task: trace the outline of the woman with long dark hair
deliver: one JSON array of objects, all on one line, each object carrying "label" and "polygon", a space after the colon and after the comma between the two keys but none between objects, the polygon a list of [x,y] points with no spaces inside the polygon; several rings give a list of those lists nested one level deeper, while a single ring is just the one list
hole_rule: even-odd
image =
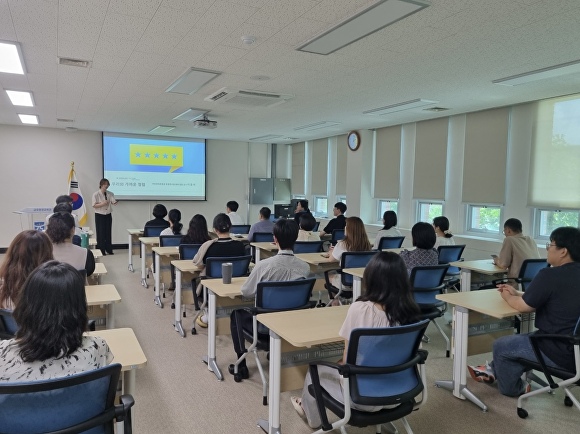
[{"label": "woman with long dark hair", "polygon": [[188,229],[187,234],[183,236],[180,242],[182,244],[202,244],[211,239],[209,234],[207,222],[204,216],[200,214],[196,214],[190,220]]},{"label": "woman with long dark hair", "polygon": [[68,263],[78,270],[85,270],[87,276],[91,276],[95,269],[95,261],[93,253],[88,249],[72,244],[72,238],[75,232],[74,219],[71,214],[64,212],[57,212],[50,217],[46,232],[53,243],[53,251],[54,259],[59,261]]},{"label": "woman with long dark hair", "polygon": [[378,249],[379,243],[382,237],[398,237],[402,236],[400,231],[396,227],[398,220],[395,211],[389,210],[384,212],[383,217],[383,223],[384,227],[377,233],[373,247],[373,249]]},{"label": "woman with long dark hair", "polygon": [[[411,324],[419,320],[420,309],[415,302],[412,294],[412,290],[404,263],[400,256],[391,252],[378,252],[369,262],[364,272],[363,278],[366,288],[365,293],[350,306],[345,320],[338,334],[345,340],[345,347],[341,363],[345,363],[351,331],[358,328],[379,328]],[[295,396],[291,397],[291,401],[298,414],[307,421],[310,427],[315,429],[319,427],[321,423],[315,399],[308,391],[308,387],[311,383],[311,375],[307,374],[301,398]],[[319,373],[322,387],[338,401],[342,401],[343,394],[341,378],[337,370],[319,365]],[[363,406],[353,404],[352,408],[367,411],[378,411],[383,407]]]},{"label": "woman with long dark hair", "polygon": [[163,230],[159,235],[181,235],[181,231],[184,225],[180,222],[181,220],[181,212],[177,209],[171,209],[168,214],[169,227]]}]

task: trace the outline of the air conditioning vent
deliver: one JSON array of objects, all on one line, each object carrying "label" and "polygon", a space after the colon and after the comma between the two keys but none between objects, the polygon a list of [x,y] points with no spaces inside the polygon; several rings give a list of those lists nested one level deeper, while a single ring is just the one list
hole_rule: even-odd
[{"label": "air conditioning vent", "polygon": [[88,68],[91,62],[87,61],[78,59],[66,58],[60,57],[59,60],[59,64],[69,66],[73,66],[77,67]]},{"label": "air conditioning vent", "polygon": [[228,102],[228,103],[251,108],[266,107],[273,107],[283,103],[293,98],[292,95],[277,94],[273,93],[245,90],[241,90],[225,88],[221,88],[216,92],[208,96],[203,100],[212,102],[223,103]]}]

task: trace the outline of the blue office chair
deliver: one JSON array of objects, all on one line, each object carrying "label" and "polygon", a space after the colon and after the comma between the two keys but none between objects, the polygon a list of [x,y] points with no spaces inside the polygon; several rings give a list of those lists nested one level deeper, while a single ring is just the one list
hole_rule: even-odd
[{"label": "blue office chair", "polygon": [[13,339],[19,327],[14,319],[13,315],[13,311],[8,309],[0,309],[0,340]]},{"label": "blue office chair", "polygon": [[[321,433],[339,429],[345,433],[344,426],[348,424],[357,427],[376,426],[376,432],[381,433],[381,424],[390,424],[394,421],[401,420],[407,432],[412,432],[405,417],[426,402],[426,387],[425,364],[428,355],[427,351],[418,349],[429,321],[425,320],[418,323],[396,327],[356,329],[352,331],[348,343],[346,364],[323,362],[311,363],[309,367],[312,383],[308,388],[310,395],[315,397],[322,423]],[[342,402],[328,393],[324,388],[324,379],[320,379],[317,365],[323,365],[337,370],[342,377],[343,391]],[[375,412],[351,409],[351,404],[387,407]],[[342,419],[330,424],[326,412],[326,408]],[[421,400],[417,402],[415,398],[422,394]]]},{"label": "blue office chair", "polygon": [[253,235],[253,242],[273,242],[273,233],[265,232],[255,232]]},{"label": "blue office chair", "polygon": [[[269,329],[257,321],[257,314],[310,308],[314,306],[310,300],[316,277],[291,281],[264,281],[257,284],[255,307],[234,310],[238,326],[239,338],[252,343],[247,350],[235,363],[229,366],[229,372],[233,374],[235,382],[242,382],[242,376],[238,371],[238,366],[250,352],[254,353],[258,369],[263,385],[263,404],[267,406],[268,383],[258,356],[258,350],[269,351]],[[252,317],[252,329],[242,327],[244,315]]]},{"label": "blue office chair", "polygon": [[160,247],[177,246],[179,246],[181,241],[182,235],[160,235],[160,244],[159,242]]},{"label": "blue office chair", "polygon": [[248,234],[250,230],[251,226],[252,225],[232,225],[229,232],[233,234]]},{"label": "blue office chair", "polygon": [[[466,246],[467,245],[445,245],[437,247],[439,257],[438,261],[440,265],[447,265],[451,262],[462,261],[461,257]],[[450,265],[445,278],[446,289],[454,288],[457,292],[460,288],[457,286],[460,282],[459,276],[460,274],[460,268]]]},{"label": "blue office chair", "polygon": [[[525,259],[522,263],[518,276],[515,281],[520,284],[521,290],[524,292],[529,284],[538,273],[541,269],[549,267],[546,259]],[[504,281],[503,279],[492,280],[494,286]]]},{"label": "blue office chair", "polygon": [[401,237],[381,237],[377,250],[381,251],[385,249],[400,248],[401,248],[402,245],[405,238],[404,236],[399,236]]},{"label": "blue office chair", "polygon": [[[352,298],[352,290],[343,290],[344,287],[352,287],[353,283],[353,276],[342,272],[341,270],[345,268],[355,268],[366,267],[371,258],[378,253],[375,251],[367,251],[363,252],[344,252],[341,257],[340,265],[340,269],[334,270],[328,270],[324,272],[325,276],[325,287],[329,294],[329,298],[331,301],[335,299],[340,302],[340,297],[348,299]],[[339,289],[330,282],[330,274],[335,272],[341,274],[341,286]],[[330,307],[333,304],[329,303]]]},{"label": "blue office chair", "polygon": [[312,230],[314,232],[318,232],[319,230],[320,222],[318,221],[317,220]]},{"label": "blue office chair", "polygon": [[293,251],[295,254],[306,253],[313,253],[322,252],[323,241],[296,241],[294,245]]},{"label": "blue office chair", "polygon": [[[205,276],[201,279],[222,278],[222,263],[232,263],[232,277],[236,277],[247,276],[249,273],[249,267],[251,260],[251,255],[245,255],[247,256],[227,257],[210,257],[206,258],[205,269]],[[204,295],[203,304],[199,307],[199,298],[192,280],[192,287],[195,307],[199,312],[193,317],[193,324],[191,332],[194,336],[197,332],[195,326],[196,319],[203,314],[203,309],[207,303],[207,291],[204,287]]]},{"label": "blue office chair", "polygon": [[447,307],[446,303],[436,299],[436,295],[443,294],[445,286],[444,281],[446,273],[449,267],[448,265],[438,265],[434,266],[424,266],[414,267],[411,272],[410,279],[414,297],[421,310],[421,318],[430,320],[435,326],[446,341],[446,357],[450,357],[450,340],[435,320],[437,318],[442,317],[445,312]]},{"label": "blue office chair", "polygon": [[121,364],[113,364],[99,369],[57,379],[17,383],[0,383],[0,411],[1,431],[7,433],[54,433],[65,434],[69,433],[114,434],[114,421],[123,422],[125,434],[132,434],[131,407],[135,404],[132,395],[121,395],[119,404],[114,403],[121,370]]},{"label": "blue office chair", "polygon": [[162,231],[168,227],[166,226],[147,226],[146,228],[145,226],[143,233],[143,237],[159,237]]},{"label": "blue office chair", "polygon": [[195,256],[199,250],[201,246],[201,244],[180,244],[179,247],[179,251],[180,259],[183,260],[192,260]]},{"label": "blue office chair", "polygon": [[343,229],[335,229],[332,231],[331,238],[331,243],[333,246],[337,244],[337,242],[343,239],[345,235],[345,230]]}]

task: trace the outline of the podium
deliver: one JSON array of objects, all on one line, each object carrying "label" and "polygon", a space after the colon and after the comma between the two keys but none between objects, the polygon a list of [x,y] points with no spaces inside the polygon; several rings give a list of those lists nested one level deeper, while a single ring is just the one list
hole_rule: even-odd
[{"label": "podium", "polygon": [[[21,226],[21,230],[32,229],[41,231],[45,230],[45,224],[46,216],[53,213],[53,207],[27,207],[17,211],[12,211],[16,214],[20,215]],[[24,222],[26,219],[26,223]]]}]

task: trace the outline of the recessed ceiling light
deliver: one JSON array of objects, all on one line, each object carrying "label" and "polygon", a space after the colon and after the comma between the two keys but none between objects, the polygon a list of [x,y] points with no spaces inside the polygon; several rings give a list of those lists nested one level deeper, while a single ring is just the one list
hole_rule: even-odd
[{"label": "recessed ceiling light", "polygon": [[22,123],[25,124],[31,124],[35,125],[39,124],[38,116],[37,115],[19,114],[18,115]]},{"label": "recessed ceiling light", "polygon": [[167,88],[165,92],[184,94],[190,95],[194,93],[207,83],[221,74],[221,72],[194,68],[190,68],[186,71]]},{"label": "recessed ceiling light", "polygon": [[294,128],[295,131],[314,131],[320,129],[334,127],[338,125],[340,125],[340,123],[331,121],[322,121],[314,123],[313,123],[301,126]]},{"label": "recessed ceiling light", "polygon": [[249,35],[245,36],[242,36],[241,38],[242,42],[246,45],[250,45],[254,43],[256,40],[257,39],[253,36]]},{"label": "recessed ceiling light", "polygon": [[418,98],[413,100],[397,103],[382,107],[368,110],[363,112],[363,114],[372,115],[383,115],[403,111],[410,110],[430,105],[438,104],[438,101],[434,101],[422,99]]},{"label": "recessed ceiling light", "polygon": [[201,109],[194,108],[190,108],[185,111],[177,116],[173,118],[173,120],[186,121],[192,121],[198,119],[202,117],[210,111]]},{"label": "recessed ceiling light", "polygon": [[18,43],[5,41],[0,41],[0,72],[18,74],[24,75],[24,64],[22,60],[22,55],[20,50],[20,46]]},{"label": "recessed ceiling light", "polygon": [[150,130],[149,129],[149,133],[156,134],[165,134],[175,129],[175,127],[173,126],[164,126],[160,125],[156,127]]},{"label": "recessed ceiling light", "polygon": [[580,60],[573,61],[548,67],[504,78],[493,80],[492,83],[494,84],[510,86],[515,86],[539,80],[553,78],[580,72]]},{"label": "recessed ceiling light", "polygon": [[281,135],[277,135],[269,134],[261,136],[252,138],[248,139],[251,141],[261,142],[265,142],[282,137]]},{"label": "recessed ceiling light", "polygon": [[32,99],[32,95],[30,92],[20,91],[16,91],[6,90],[6,94],[7,93],[13,105],[18,106],[22,106],[33,107],[34,103]]}]

